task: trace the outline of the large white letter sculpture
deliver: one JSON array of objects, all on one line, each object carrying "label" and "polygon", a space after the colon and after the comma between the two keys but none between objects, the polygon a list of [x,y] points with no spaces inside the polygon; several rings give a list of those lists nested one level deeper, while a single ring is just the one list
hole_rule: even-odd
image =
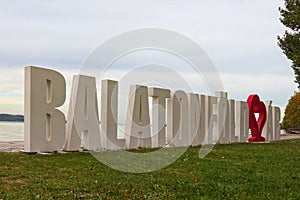
[{"label": "large white letter sculpture", "polygon": [[95,78],[87,76],[79,75],[73,76],[72,90],[69,107],[67,122],[66,141],[64,146],[64,150],[69,151],[74,151],[78,150],[82,147],[87,150],[98,150],[101,148],[100,141],[100,134],[99,119],[97,102],[96,85]]},{"label": "large white letter sculpture", "polygon": [[263,129],[262,134],[268,142],[269,141],[274,141],[280,140],[280,108],[278,107],[274,107],[271,105],[272,103],[271,99],[270,101],[266,101],[265,103],[267,114],[267,119],[265,125]]},{"label": "large white letter sculpture", "polygon": [[132,85],[130,88],[128,107],[126,122],[125,132],[126,146],[127,148],[132,149],[140,147],[147,148],[151,148],[152,143],[151,140],[150,122],[149,109],[148,92],[148,88],[145,86],[136,85]]},{"label": "large white letter sculpture", "polygon": [[[204,129],[204,125],[201,125],[201,121],[200,118],[202,117],[201,108],[201,104],[200,95],[191,93],[189,95],[188,93],[189,107],[189,133],[188,138],[189,136],[189,142],[192,146],[196,146],[200,145],[203,141],[203,138],[201,138],[201,134],[204,132],[203,127]],[[203,132],[200,131],[203,130]]]},{"label": "large white letter sculpture", "polygon": [[188,120],[188,108],[189,106],[187,94],[183,91],[179,90],[173,94],[172,99],[168,99],[168,120],[167,125],[168,123],[167,130],[167,139],[168,143],[172,146],[179,147],[191,145],[192,142],[189,142],[189,136],[188,132],[189,127]]},{"label": "large white letter sculpture", "polygon": [[217,105],[217,123],[213,125],[217,126],[214,128],[215,132],[214,136],[218,139],[219,137],[219,142],[222,143],[230,143],[230,136],[229,127],[230,129],[229,120],[229,104],[227,94],[227,92],[215,92],[216,96],[217,98],[218,96]]},{"label": "large white letter sculpture", "polygon": [[281,118],[280,113],[280,108],[278,107],[272,107],[273,111],[272,109],[273,119],[273,135],[274,133],[273,139],[277,141],[280,140],[280,116]]},{"label": "large white letter sculpture", "polygon": [[214,143],[213,138],[214,140],[214,123],[216,123],[217,117],[217,116],[214,112],[214,107],[218,106],[217,105],[217,98],[213,96],[205,96],[205,139],[203,143],[204,144],[212,144]]},{"label": "large white letter sculpture", "polygon": [[65,136],[65,117],[63,113],[55,108],[57,108],[64,104],[66,95],[66,85],[64,77],[59,73],[55,71],[37,67],[30,66],[25,68],[25,107],[24,112],[25,116],[24,131],[24,148],[25,152],[51,152],[61,150]]},{"label": "large white letter sculpture", "polygon": [[236,118],[235,122],[236,128],[235,135],[238,136],[238,141],[235,142],[247,142],[249,137],[249,115],[248,104],[245,102],[241,101],[237,101],[236,104]]},{"label": "large white letter sculpture", "polygon": [[[67,124],[63,113],[57,109],[64,104],[66,95],[66,83],[64,77],[58,72],[52,70],[30,66],[25,68],[25,107],[24,140],[25,152],[54,152],[62,149],[68,151],[77,151],[82,149],[91,150],[109,149],[111,150],[128,148],[132,149],[140,147],[145,148],[162,148],[167,144],[174,147],[205,145],[217,143],[247,142],[249,137],[249,119],[253,121],[254,117],[250,118],[248,104],[242,101],[229,100],[226,92],[216,92],[214,97],[191,93],[187,94],[180,90],[173,93],[168,89],[156,88],[149,88],[139,85],[130,86],[125,132],[125,139],[118,139],[117,135],[118,119],[118,81],[102,80],[101,97],[101,134],[100,131],[97,96],[96,82],[94,77],[79,75],[74,76],[73,81],[67,120]],[[280,109],[271,105],[272,101],[266,101],[267,119],[263,132],[267,141],[280,140]],[[148,97],[152,97],[152,136],[151,133]]]},{"label": "large white letter sculpture", "polygon": [[153,148],[164,147],[166,144],[166,127],[165,129],[166,121],[166,98],[170,98],[170,90],[166,89],[154,88],[149,88],[148,92],[150,97],[153,97],[152,100],[152,146]]},{"label": "large white letter sculpture", "polygon": [[265,137],[266,141],[273,141],[273,118],[272,109],[273,111],[272,106],[272,101],[265,101],[265,103],[267,115],[266,118],[267,116],[266,122],[263,128],[262,132],[262,136]]},{"label": "large white letter sculpture", "polygon": [[230,99],[229,102],[229,109],[228,107],[229,115],[229,125],[230,139],[230,143],[233,143],[238,141],[238,136],[235,135],[235,125],[236,127],[235,122],[235,100]]},{"label": "large white letter sculpture", "polygon": [[105,148],[108,149],[112,150],[119,149],[124,149],[125,147],[125,139],[118,139],[117,136],[118,108],[118,83],[117,81],[109,80],[102,80],[101,85],[101,134],[105,136],[105,143],[106,141]]}]

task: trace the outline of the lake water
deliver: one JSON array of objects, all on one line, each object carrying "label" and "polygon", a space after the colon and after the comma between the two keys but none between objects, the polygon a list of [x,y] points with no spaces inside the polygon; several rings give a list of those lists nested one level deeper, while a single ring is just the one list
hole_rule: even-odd
[{"label": "lake water", "polygon": [[[15,141],[24,141],[24,123],[22,122],[4,122],[0,121],[0,142]],[[118,136],[119,138],[123,138],[125,126],[124,124],[120,124],[118,130]]]},{"label": "lake water", "polygon": [[0,141],[24,141],[24,123],[22,122],[0,122]]}]

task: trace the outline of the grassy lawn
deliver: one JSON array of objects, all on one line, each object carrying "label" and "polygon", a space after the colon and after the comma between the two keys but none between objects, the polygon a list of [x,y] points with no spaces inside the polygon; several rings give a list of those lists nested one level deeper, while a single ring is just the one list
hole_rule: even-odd
[{"label": "grassy lawn", "polygon": [[71,153],[47,155],[32,155],[13,153],[0,153],[0,199],[129,199],[300,199],[300,140],[296,139],[264,144],[244,144],[216,145],[212,152],[203,159],[199,159],[199,147],[190,148],[175,162],[166,168],[152,173],[134,174],[117,171],[106,166],[98,161],[89,153]]}]

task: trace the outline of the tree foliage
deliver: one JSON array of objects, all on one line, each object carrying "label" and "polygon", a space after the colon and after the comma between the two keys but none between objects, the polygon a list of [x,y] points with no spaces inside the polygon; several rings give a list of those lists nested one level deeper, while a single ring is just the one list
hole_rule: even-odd
[{"label": "tree foliage", "polygon": [[283,51],[283,52],[287,57],[289,59],[292,61],[292,67],[295,73],[295,77],[296,79],[295,81],[298,85],[299,90],[300,88],[300,0],[285,0],[285,8],[279,8],[279,9],[281,16],[280,20],[285,26],[289,28],[289,31],[285,31],[285,34],[281,37],[278,36],[278,44]]},{"label": "tree foliage", "polygon": [[285,115],[283,119],[282,126],[285,128],[293,128],[300,127],[300,92],[297,92],[291,97],[285,110]]}]

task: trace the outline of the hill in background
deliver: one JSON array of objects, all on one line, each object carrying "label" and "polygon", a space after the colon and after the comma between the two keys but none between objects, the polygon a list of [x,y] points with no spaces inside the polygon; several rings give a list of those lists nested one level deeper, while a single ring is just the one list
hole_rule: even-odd
[{"label": "hill in background", "polygon": [[0,121],[11,121],[20,122],[24,122],[24,116],[22,115],[18,115],[4,114],[0,114]]}]

